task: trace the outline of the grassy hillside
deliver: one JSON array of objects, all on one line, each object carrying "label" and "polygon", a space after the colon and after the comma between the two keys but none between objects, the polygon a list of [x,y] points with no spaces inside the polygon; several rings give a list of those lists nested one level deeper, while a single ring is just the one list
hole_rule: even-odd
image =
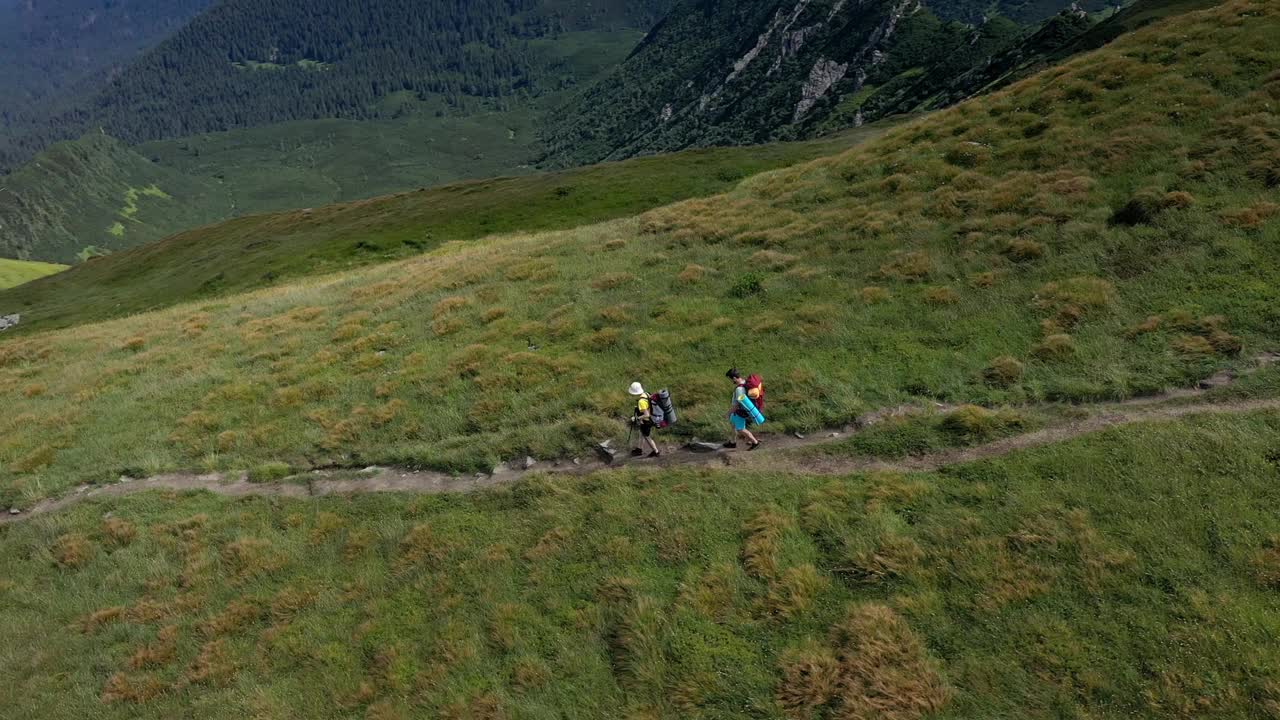
[{"label": "grassy hillside", "polygon": [[[725,195],[677,204],[642,217],[551,234],[525,234],[443,246],[416,259],[60,332],[0,341],[0,394],[14,412],[0,420],[3,498],[25,501],[83,481],[178,467],[243,468],[280,460],[298,467],[392,461],[473,472],[514,456],[564,457],[605,436],[626,434],[614,418],[628,411],[623,390],[632,379],[672,388],[682,408],[680,435],[721,435],[729,364],[760,370],[773,383],[772,427],[802,430],[846,422],[865,410],[921,398],[987,404],[1125,397],[1193,381],[1230,364],[1241,351],[1275,350],[1280,270],[1280,208],[1272,202],[1279,140],[1272,105],[1280,89],[1277,6],[1238,0],[1149,28],[1002,92],[917,121],[838,156],[755,177]],[[368,229],[396,219],[363,214],[374,203],[269,219],[263,245],[336,223],[354,245]],[[381,253],[425,238],[419,228],[382,235]],[[27,286],[38,290],[75,276],[69,273]],[[168,275],[193,283],[200,278],[176,269]],[[521,222],[518,205],[501,222]]]},{"label": "grassy hillside", "polygon": [[126,718],[552,718],[863,718],[1019,720],[1066,717],[1249,720],[1273,717],[1280,708],[1277,583],[1280,578],[1275,457],[1280,421],[1274,414],[1135,426],[1059,446],[932,474],[821,478],[722,471],[614,474],[580,479],[539,479],[478,496],[219,500],[204,496],[140,496],[0,529],[1,700],[16,716]]},{"label": "grassy hillside", "polygon": [[56,145],[19,170],[3,178],[0,188],[0,253],[12,257],[69,263],[102,252],[108,252],[158,240],[188,224],[203,224],[225,217],[226,197],[211,179],[197,177],[154,165],[116,140],[95,132],[76,141]]},{"label": "grassy hillside", "polygon": [[[567,228],[630,215],[683,199],[720,193],[751,174],[838,152],[883,132],[892,122],[805,143],[698,151],[554,173],[468,182],[340,206],[246,218],[184,233],[165,241],[78,265],[56,281],[0,294],[0,307],[24,312],[24,332],[94,321],[273,284],[287,279],[365,265],[421,253],[448,241],[471,240],[493,233]],[[237,149],[234,140],[247,134],[242,130],[229,137],[214,136],[193,141],[186,158],[165,160],[195,174],[216,167],[236,167],[242,174],[227,177],[226,184],[245,203],[289,202],[293,189],[279,179],[302,175],[356,191],[359,177],[370,175],[372,188],[404,181],[397,168],[379,169],[368,148],[348,153],[343,162],[316,168],[304,167],[309,146],[279,153],[280,166],[262,166],[252,160],[267,153],[266,131],[253,131],[265,139],[247,150]],[[314,140],[335,150],[347,147],[343,136],[370,140],[371,123],[347,123]],[[459,132],[440,134],[440,143],[453,148],[468,148]],[[399,147],[399,135],[387,135],[387,152]],[[308,127],[333,126],[344,121],[318,121]],[[203,167],[198,164],[212,153],[216,165]],[[400,160],[410,164],[414,156],[406,152]],[[150,205],[139,217],[152,218]],[[475,120],[464,120],[460,127],[472,127]]]},{"label": "grassy hillside", "polygon": [[65,266],[47,263],[31,262],[0,258],[0,289],[7,289],[33,280],[60,272],[66,269]]}]

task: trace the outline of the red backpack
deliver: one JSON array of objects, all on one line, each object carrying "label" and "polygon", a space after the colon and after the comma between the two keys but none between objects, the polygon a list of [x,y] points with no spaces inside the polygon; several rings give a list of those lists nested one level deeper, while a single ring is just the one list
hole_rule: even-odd
[{"label": "red backpack", "polygon": [[746,380],[744,387],[748,396],[757,409],[763,410],[765,399],[765,391],[761,376],[757,374],[752,374]]}]

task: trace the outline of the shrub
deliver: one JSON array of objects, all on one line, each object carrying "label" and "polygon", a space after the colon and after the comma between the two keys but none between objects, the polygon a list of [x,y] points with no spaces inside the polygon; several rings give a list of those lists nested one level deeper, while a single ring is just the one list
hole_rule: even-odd
[{"label": "shrub", "polygon": [[983,377],[987,384],[995,387],[1008,388],[1018,383],[1022,378],[1024,371],[1024,364],[1012,356],[1001,356],[993,359],[983,371]]},{"label": "shrub", "polygon": [[729,290],[729,295],[734,298],[743,299],[761,294],[765,292],[764,279],[760,274],[753,272],[749,272],[739,276]]},{"label": "shrub", "polygon": [[619,250],[626,246],[626,241],[622,239],[615,239],[609,241],[604,244],[604,249],[607,251],[614,251]]},{"label": "shrub", "polygon": [[890,293],[886,288],[875,286],[863,287],[860,293],[862,303],[870,305],[888,301],[891,297]]},{"label": "shrub", "polygon": [[1051,334],[1032,350],[1033,354],[1043,359],[1060,359],[1068,357],[1074,354],[1075,348],[1073,340],[1068,334]]},{"label": "shrub", "polygon": [[1021,263],[1033,261],[1042,258],[1045,252],[1045,246],[1038,242],[1023,238],[1015,238],[1005,244],[1001,251],[1004,256],[1015,262]]},{"label": "shrub", "polygon": [[924,298],[927,303],[934,305],[951,305],[960,302],[960,295],[953,289],[949,287],[937,287],[928,289],[924,294]]},{"label": "shrub", "polygon": [[1249,561],[1255,581],[1262,587],[1272,589],[1280,589],[1280,536],[1272,536],[1251,556]]},{"label": "shrub", "polygon": [[146,339],[141,336],[135,336],[127,339],[122,345],[122,349],[134,352],[138,352],[144,348],[146,344]]},{"label": "shrub", "polygon": [[47,387],[43,384],[36,383],[29,385],[23,389],[23,395],[27,398],[34,398],[44,395],[47,391]]}]

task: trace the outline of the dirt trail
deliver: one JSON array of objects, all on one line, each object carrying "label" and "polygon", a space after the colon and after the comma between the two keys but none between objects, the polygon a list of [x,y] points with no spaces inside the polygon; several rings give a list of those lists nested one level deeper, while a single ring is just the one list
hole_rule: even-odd
[{"label": "dirt trail", "polygon": [[[906,472],[925,471],[1006,455],[1021,450],[1057,443],[1109,428],[1141,422],[1205,414],[1236,414],[1280,409],[1280,399],[1170,404],[1196,398],[1208,390],[1233,383],[1237,376],[1221,373],[1201,383],[1198,389],[1177,390],[1156,396],[1086,406],[1092,411],[1088,417],[981,445],[897,459],[798,456],[786,451],[844,441],[857,429],[829,430],[808,436],[768,436],[766,445],[755,452],[728,450],[696,452],[687,448],[669,450],[656,460],[619,457],[608,463],[598,460],[499,466],[493,473],[463,477],[436,472],[374,467],[354,474],[349,470],[318,470],[289,482],[251,483],[244,475],[232,480],[221,475],[167,474],[144,479],[121,478],[116,484],[81,487],[62,497],[42,500],[21,513],[0,515],[0,525],[56,512],[86,500],[116,497],[148,491],[205,491],[228,497],[258,496],[299,498],[384,492],[423,494],[464,493],[512,483],[526,476],[542,473],[581,475],[627,468],[656,470],[667,467],[706,466],[835,475],[877,470]],[[922,411],[918,406],[900,406],[865,415],[855,424],[861,429],[896,416]],[[1270,355],[1257,358],[1260,368],[1280,359]],[[937,405],[944,412],[949,406]]]}]

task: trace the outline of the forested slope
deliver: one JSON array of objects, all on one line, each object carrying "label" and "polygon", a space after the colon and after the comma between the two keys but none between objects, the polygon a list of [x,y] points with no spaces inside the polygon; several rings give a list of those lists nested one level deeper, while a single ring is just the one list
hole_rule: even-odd
[{"label": "forested slope", "polygon": [[48,131],[54,117],[73,108],[76,102],[108,80],[110,74],[131,62],[140,53],[162,41],[211,4],[212,0],[58,0],[31,2],[14,0],[0,3],[0,125],[0,172],[43,147],[43,137],[52,136]]},{"label": "forested slope", "polygon": [[396,110],[384,104],[391,96],[440,96],[456,107],[478,99],[527,98],[585,78],[565,76],[566,60],[533,42],[576,30],[645,29],[662,14],[670,0],[611,0],[601,3],[542,0],[473,0],[423,3],[412,0],[374,0],[357,4],[338,0],[225,0],[193,20],[174,36],[121,71],[100,92],[15,141],[7,165],[53,140],[76,136],[92,127],[102,127],[111,135],[130,143],[299,119],[383,117]]}]

